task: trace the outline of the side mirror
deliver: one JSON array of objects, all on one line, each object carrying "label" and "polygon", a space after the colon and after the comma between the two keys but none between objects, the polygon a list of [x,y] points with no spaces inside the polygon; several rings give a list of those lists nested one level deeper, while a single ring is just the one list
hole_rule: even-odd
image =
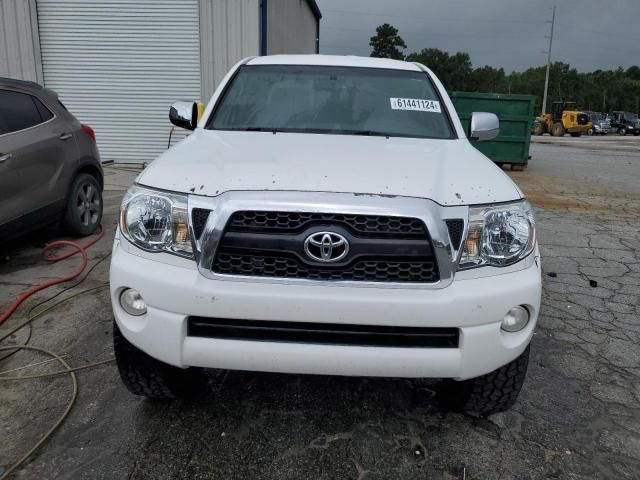
[{"label": "side mirror", "polygon": [[499,120],[496,114],[484,112],[473,112],[471,115],[468,138],[473,141],[481,141],[495,139],[498,135],[500,130],[499,127]]},{"label": "side mirror", "polygon": [[172,104],[169,114],[169,118],[171,123],[179,127],[189,130],[193,130],[196,128],[198,119],[198,106],[196,102],[184,101],[177,101]]}]

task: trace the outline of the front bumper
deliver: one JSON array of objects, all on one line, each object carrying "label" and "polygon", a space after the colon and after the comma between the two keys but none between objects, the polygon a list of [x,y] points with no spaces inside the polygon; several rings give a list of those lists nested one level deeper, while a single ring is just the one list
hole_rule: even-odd
[{"label": "front bumper", "polygon": [[[124,240],[115,239],[110,272],[110,291],[115,319],[124,336],[133,344],[158,360],[181,367],[193,366],[228,369],[291,373],[397,377],[472,378],[494,370],[518,357],[530,342],[538,316],[541,292],[540,264],[537,251],[522,262],[524,268],[506,273],[480,277],[473,271],[459,273],[452,284],[442,289],[388,288],[245,282],[209,279],[200,274],[195,263],[165,254],[148,254],[137,249]],[[192,337],[187,335],[187,316],[258,320],[433,327],[456,327],[460,329],[459,348],[411,348],[308,344]],[[516,305],[526,305],[532,315],[529,324],[519,333],[506,333],[499,328],[506,311]],[[139,318],[127,314],[119,304],[120,293],[126,287],[138,289],[147,303],[147,313]]]}]

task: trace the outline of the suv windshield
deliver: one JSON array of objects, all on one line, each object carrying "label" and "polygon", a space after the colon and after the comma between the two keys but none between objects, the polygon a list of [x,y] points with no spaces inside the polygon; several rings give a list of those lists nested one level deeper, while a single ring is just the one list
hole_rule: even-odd
[{"label": "suv windshield", "polygon": [[217,105],[207,124],[207,129],[222,130],[267,131],[392,136],[447,139],[454,137],[445,107],[426,72],[352,67],[279,65],[242,66]]}]

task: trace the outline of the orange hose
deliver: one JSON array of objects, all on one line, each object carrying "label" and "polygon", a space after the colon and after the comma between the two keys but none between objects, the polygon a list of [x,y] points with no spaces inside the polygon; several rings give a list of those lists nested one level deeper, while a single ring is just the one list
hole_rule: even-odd
[{"label": "orange hose", "polygon": [[[72,241],[62,240],[55,241],[44,246],[42,254],[44,259],[51,262],[57,262],[63,260],[79,253],[82,255],[82,261],[78,268],[70,274],[33,287],[22,293],[0,316],[0,324],[7,320],[24,301],[32,295],[51,286],[71,280],[75,278],[83,272],[87,265],[88,261],[86,250],[88,248],[100,240],[105,235],[105,229],[100,224],[100,232],[84,246]],[[46,256],[51,249],[61,246],[71,246],[74,250],[58,256]]]}]

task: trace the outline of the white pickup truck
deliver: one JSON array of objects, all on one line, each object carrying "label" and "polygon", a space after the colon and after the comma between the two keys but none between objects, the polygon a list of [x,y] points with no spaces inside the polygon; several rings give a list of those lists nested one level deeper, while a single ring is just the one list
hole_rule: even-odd
[{"label": "white pickup truck", "polygon": [[540,309],[541,273],[533,210],[519,189],[501,170],[472,146],[471,142],[496,137],[500,127],[494,114],[474,113],[465,132],[443,85],[429,69],[419,64],[384,59],[315,55],[283,55],[248,58],[238,63],[221,82],[199,121],[195,102],[176,102],[169,111],[172,123],[194,132],[155,160],[135,181],[123,200],[110,270],[110,291],[114,314],[114,348],[122,380],[132,393],[160,399],[196,395],[206,386],[204,368],[329,375],[442,378],[442,397],[450,408],[486,415],[509,408],[517,398],[527,370],[530,343]]}]

